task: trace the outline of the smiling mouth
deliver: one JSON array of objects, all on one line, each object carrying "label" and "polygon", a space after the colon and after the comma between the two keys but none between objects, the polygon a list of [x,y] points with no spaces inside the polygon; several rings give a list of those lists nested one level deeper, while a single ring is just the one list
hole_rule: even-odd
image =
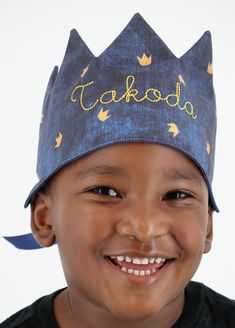
[{"label": "smiling mouth", "polygon": [[175,260],[176,259],[171,259],[160,257],[140,258],[127,256],[123,256],[119,255],[121,256],[107,256],[106,259],[117,269],[118,269],[124,273],[131,275],[144,277],[145,276],[151,276],[162,270],[163,266],[164,267],[171,262]]}]

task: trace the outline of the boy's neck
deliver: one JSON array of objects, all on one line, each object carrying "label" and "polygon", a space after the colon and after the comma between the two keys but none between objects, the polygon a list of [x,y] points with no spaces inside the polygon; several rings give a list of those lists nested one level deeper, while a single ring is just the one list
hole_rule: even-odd
[{"label": "boy's neck", "polygon": [[56,319],[60,328],[104,328],[108,327],[117,328],[171,328],[179,318],[182,312],[184,304],[184,293],[181,294],[163,309],[155,316],[145,320],[131,323],[130,321],[124,321],[112,316],[109,312],[105,311],[96,305],[92,304],[84,299],[79,297],[74,302],[70,295],[68,287],[64,291],[57,295],[54,301],[54,311]]}]

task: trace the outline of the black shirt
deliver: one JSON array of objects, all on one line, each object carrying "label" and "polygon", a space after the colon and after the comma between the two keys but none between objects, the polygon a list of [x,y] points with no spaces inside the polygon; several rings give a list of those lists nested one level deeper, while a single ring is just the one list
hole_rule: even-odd
[{"label": "black shirt", "polygon": [[[185,303],[182,314],[172,328],[235,328],[235,301],[227,298],[217,293],[211,289],[200,283],[190,282],[186,288],[185,293]],[[42,297],[29,306],[21,310],[0,324],[0,328],[59,328],[54,315],[53,306],[53,301],[56,295],[57,295],[64,289],[61,289],[50,295]]]}]

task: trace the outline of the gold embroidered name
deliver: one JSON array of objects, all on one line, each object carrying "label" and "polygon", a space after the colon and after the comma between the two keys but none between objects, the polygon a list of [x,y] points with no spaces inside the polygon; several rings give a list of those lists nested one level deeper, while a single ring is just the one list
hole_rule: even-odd
[{"label": "gold embroidered name", "polygon": [[71,96],[71,101],[76,102],[79,96],[79,101],[82,109],[86,111],[94,109],[98,104],[103,104],[118,103],[122,101],[128,103],[132,100],[138,103],[145,101],[156,103],[161,101],[166,102],[167,105],[171,107],[176,107],[180,110],[185,112],[194,119],[197,119],[197,114],[195,114],[195,110],[193,105],[191,102],[187,101],[181,105],[181,87],[180,82],[176,82],[175,92],[163,96],[159,90],[155,88],[150,88],[145,91],[143,95],[139,95],[139,90],[133,87],[135,82],[135,75],[128,75],[125,82],[126,86],[126,90],[122,95],[118,97],[116,90],[109,90],[102,93],[100,97],[95,100],[89,107],[85,105],[85,90],[93,85],[96,81],[91,81],[88,83],[76,86],[73,90]]}]

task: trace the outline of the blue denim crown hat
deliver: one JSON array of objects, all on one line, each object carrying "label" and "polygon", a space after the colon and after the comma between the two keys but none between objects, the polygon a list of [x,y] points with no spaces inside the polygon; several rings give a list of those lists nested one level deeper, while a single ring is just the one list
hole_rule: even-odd
[{"label": "blue denim crown hat", "polygon": [[[40,128],[37,167],[37,172],[39,180],[30,193],[25,203],[25,208],[29,205],[33,198],[55,173],[67,164],[79,158],[108,145],[127,142],[150,142],[169,146],[181,152],[192,160],[199,167],[206,181],[209,193],[211,207],[218,212],[211,187],[214,165],[216,125],[216,108],[213,81],[212,49],[210,32],[206,31],[196,44],[181,57],[177,58],[153,30],[139,14],[135,14],[129,23],[120,34],[100,56],[95,57],[78,34],[76,30],[72,30],[70,36],[64,59],[58,72],[58,66],[54,68],[49,81],[44,101]],[[29,249],[40,247],[34,240],[31,234],[6,238],[18,248]]]}]

